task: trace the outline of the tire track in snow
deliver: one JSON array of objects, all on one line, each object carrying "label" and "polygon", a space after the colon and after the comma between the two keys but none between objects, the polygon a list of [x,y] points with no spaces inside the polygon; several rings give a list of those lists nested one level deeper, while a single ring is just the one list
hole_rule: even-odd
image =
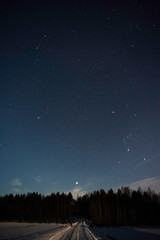
[{"label": "tire track in snow", "polygon": [[64,234],[64,236],[58,239],[57,238],[54,240],[98,240],[88,228],[87,226],[81,223],[77,223],[75,227]]},{"label": "tire track in snow", "polygon": [[78,223],[74,223],[72,228],[71,226],[70,226],[65,229],[63,229],[56,234],[50,238],[48,239],[51,240],[65,240],[69,239],[69,238],[73,233],[73,232],[77,226]]}]

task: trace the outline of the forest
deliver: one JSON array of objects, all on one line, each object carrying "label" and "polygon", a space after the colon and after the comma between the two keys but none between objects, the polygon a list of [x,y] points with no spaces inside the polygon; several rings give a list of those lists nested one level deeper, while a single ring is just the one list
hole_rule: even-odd
[{"label": "forest", "polygon": [[0,221],[16,221],[21,222],[25,221],[30,222],[58,222],[65,223],[74,221],[74,219],[88,219],[93,224],[101,226],[117,226],[126,225],[130,226],[139,225],[160,225],[160,194],[154,192],[149,189],[147,191],[143,191],[139,188],[137,191],[129,189],[128,187],[123,187],[115,192],[111,189],[107,191],[101,190],[86,194],[83,196],[78,196],[76,200],[73,197],[71,193],[53,193],[46,196],[38,193],[18,194],[15,195],[11,194],[3,196],[0,196]]}]

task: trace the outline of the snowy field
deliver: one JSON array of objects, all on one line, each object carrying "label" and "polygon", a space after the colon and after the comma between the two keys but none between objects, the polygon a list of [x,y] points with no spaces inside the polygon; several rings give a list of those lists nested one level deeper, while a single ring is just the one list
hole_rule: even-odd
[{"label": "snowy field", "polygon": [[41,223],[17,223],[13,222],[15,223],[0,223],[0,239],[7,240],[29,240],[34,239],[47,240],[51,240],[51,239],[56,233],[61,232],[65,229],[67,229],[67,226],[61,224],[49,223],[51,224]]},{"label": "snowy field", "polygon": [[70,225],[56,224],[52,223],[48,224],[40,223],[42,224],[34,223],[0,223],[0,240],[36,240],[34,239],[41,240],[104,240],[160,240],[160,228],[152,227],[136,227],[138,228],[132,227],[118,227],[114,228],[110,227],[94,227],[91,229],[85,224],[80,223],[76,223],[71,227]]},{"label": "snowy field", "polygon": [[121,240],[160,240],[160,227],[94,227],[92,230],[92,231],[97,238],[98,239],[102,239]]}]

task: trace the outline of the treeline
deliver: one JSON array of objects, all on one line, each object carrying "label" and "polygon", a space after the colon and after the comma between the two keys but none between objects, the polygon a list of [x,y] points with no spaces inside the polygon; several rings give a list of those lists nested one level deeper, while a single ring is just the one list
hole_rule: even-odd
[{"label": "treeline", "polygon": [[77,199],[77,203],[79,211],[78,212],[79,217],[82,216],[89,217],[95,225],[100,225],[113,225],[111,226],[118,225],[160,225],[160,195],[153,192],[149,189],[148,191],[142,192],[140,188],[136,191],[132,191],[127,187],[123,187],[115,193],[112,189],[107,192],[103,190],[93,192]]},{"label": "treeline", "polygon": [[36,193],[31,193],[20,195],[19,194],[15,195],[12,194],[0,197],[0,221],[18,221],[41,222],[71,222],[75,217],[80,218],[85,218],[90,219],[93,224],[104,226],[107,225],[156,225],[160,225],[160,195],[155,193],[150,190],[143,192],[140,189],[132,191],[127,187],[123,187],[116,192],[111,189],[107,192],[103,190],[93,192],[85,195],[74,200],[71,193],[65,194],[56,193],[46,196]]},{"label": "treeline", "polygon": [[52,222],[50,221],[59,222],[70,222],[73,214],[72,209],[73,211],[73,202],[74,204],[73,198],[71,193],[67,194],[53,193],[51,195],[47,196],[42,195],[34,192],[35,193],[28,193],[26,196],[25,194],[21,195],[18,194],[14,196],[13,194],[8,195],[1,197],[0,198],[0,221],[15,221],[48,222]]}]

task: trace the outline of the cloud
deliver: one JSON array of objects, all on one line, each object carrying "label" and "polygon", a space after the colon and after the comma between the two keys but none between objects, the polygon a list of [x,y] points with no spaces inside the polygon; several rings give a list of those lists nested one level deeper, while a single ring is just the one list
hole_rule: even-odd
[{"label": "cloud", "polygon": [[86,194],[87,192],[81,187],[75,187],[75,189],[74,187],[72,191],[70,191],[72,194],[74,199],[78,198],[76,197],[78,196],[82,196]]},{"label": "cloud", "polygon": [[35,176],[35,181],[39,183],[43,182],[42,181],[40,176],[36,177]]},{"label": "cloud", "polygon": [[141,187],[142,190],[147,190],[149,187],[152,191],[153,190],[156,192],[160,192],[160,176],[156,176],[158,177],[147,178],[134,182],[128,185],[131,189],[137,190],[139,186],[140,187]]},{"label": "cloud", "polygon": [[87,179],[89,180],[84,184],[86,185],[81,186],[77,184],[74,188],[67,192],[67,193],[71,192],[74,199],[77,199],[78,196],[83,196],[89,192],[88,187],[92,186],[93,185],[92,180],[94,179],[89,178],[91,179]]},{"label": "cloud", "polygon": [[21,189],[16,188],[12,190],[15,192],[18,193],[22,192],[19,190]]},{"label": "cloud", "polygon": [[14,178],[11,184],[13,186],[22,186],[21,180],[19,178],[15,178],[15,180]]}]

